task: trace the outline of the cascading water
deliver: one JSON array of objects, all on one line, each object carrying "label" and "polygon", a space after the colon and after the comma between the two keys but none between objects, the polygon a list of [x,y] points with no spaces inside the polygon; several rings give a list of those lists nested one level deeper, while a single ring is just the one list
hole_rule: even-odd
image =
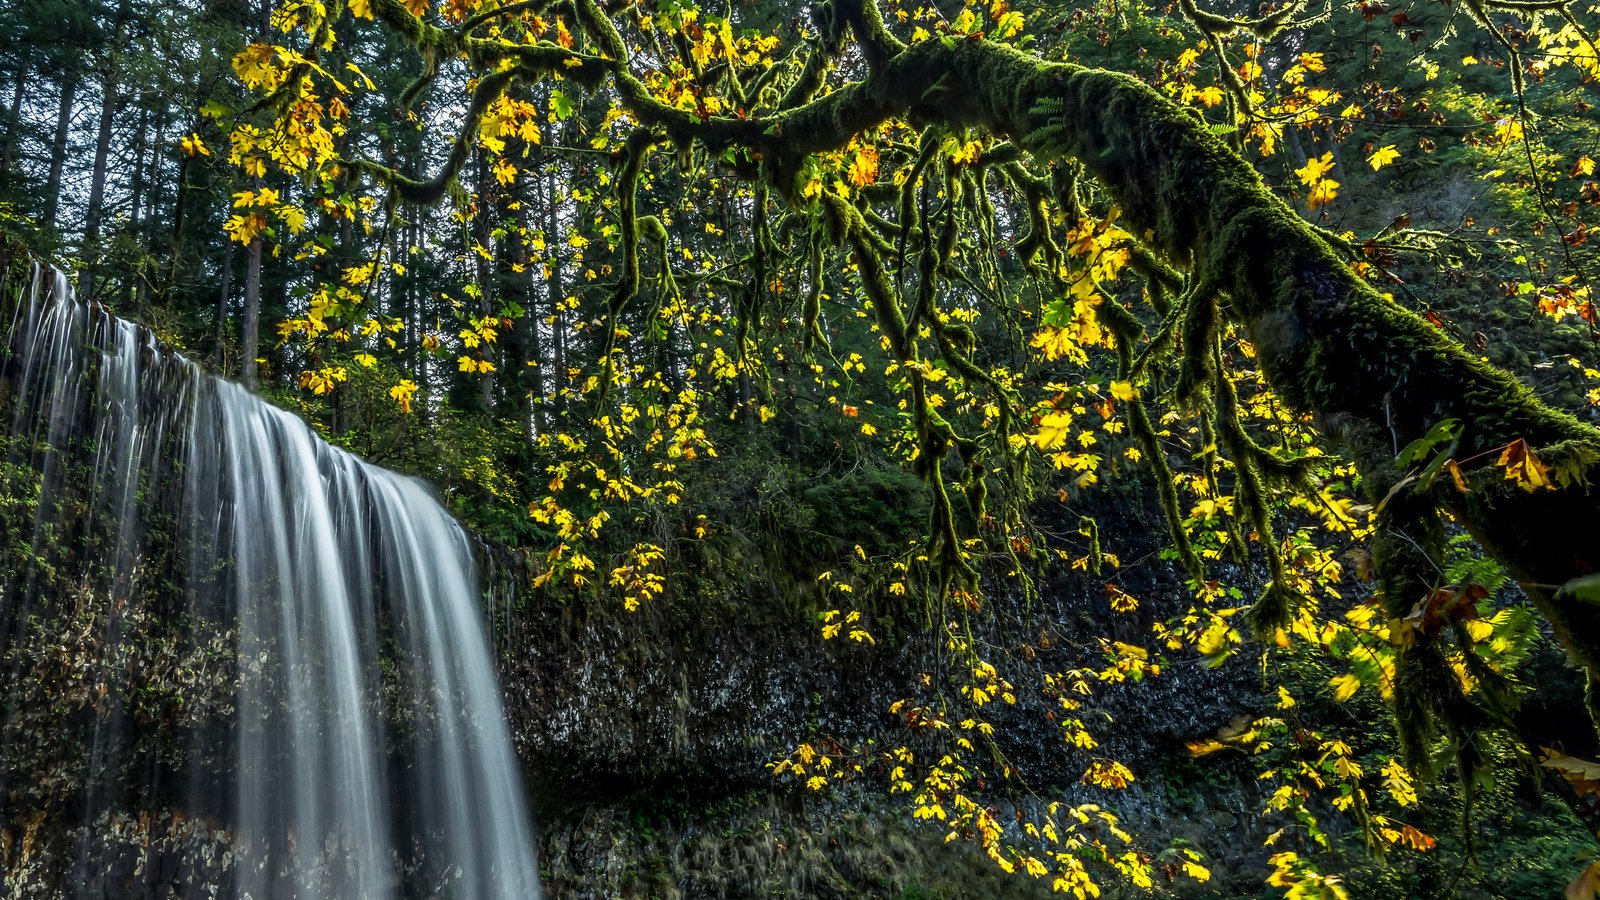
[{"label": "cascading water", "polygon": [[0,363],[0,408],[10,412],[0,484],[0,711],[0,893],[7,897],[470,898],[530,898],[539,894],[530,825],[484,631],[469,539],[420,483],[372,466],[319,440],[303,422],[162,348],[136,327],[74,299],[62,274],[12,268],[0,290],[10,337]]}]

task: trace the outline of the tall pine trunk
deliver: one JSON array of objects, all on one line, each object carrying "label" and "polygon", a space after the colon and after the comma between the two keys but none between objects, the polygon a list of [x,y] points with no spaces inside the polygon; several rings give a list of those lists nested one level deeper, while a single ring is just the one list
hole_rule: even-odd
[{"label": "tall pine trunk", "polygon": [[25,45],[16,75],[16,83],[8,112],[3,146],[0,146],[0,183],[8,181],[16,155],[21,133],[21,108],[30,72],[32,45]]},{"label": "tall pine trunk", "polygon": [[108,76],[103,86],[102,105],[98,123],[89,195],[87,203],[84,230],[79,252],[87,264],[82,280],[81,290],[88,296],[93,296],[96,277],[96,264],[101,257],[100,234],[105,202],[106,184],[110,147],[117,105],[117,89],[114,81]]},{"label": "tall pine trunk", "polygon": [[[252,392],[259,390],[259,365],[258,367],[262,271],[264,242],[258,235],[250,242],[246,270],[241,327],[240,378],[245,387]],[[257,7],[258,17],[257,37],[269,33],[272,0],[263,0]],[[264,186],[259,176],[254,179],[253,189],[258,191]],[[179,193],[180,221],[183,188],[181,175]],[[175,229],[174,260],[177,251]]]},{"label": "tall pine trunk", "polygon": [[[163,160],[162,151],[168,119],[166,105],[158,103],[154,110],[155,130],[150,143],[148,173],[145,177],[146,191],[148,195],[145,205],[147,212],[140,232],[144,247],[153,251],[156,246],[156,232],[159,216],[158,212],[163,198],[161,174]],[[139,279],[135,287],[134,307],[142,313],[150,292],[168,290],[172,281],[170,271],[176,264],[178,251],[176,236],[169,246],[169,275],[163,280],[157,278],[153,264],[149,269],[150,275]],[[179,209],[182,203],[182,182],[185,170],[180,166],[178,176]]]},{"label": "tall pine trunk", "polygon": [[49,173],[46,186],[42,224],[49,228],[54,227],[59,210],[62,180],[71,126],[72,115],[78,87],[78,75],[69,72],[62,83],[56,124],[51,153]]},{"label": "tall pine trunk", "polygon": [[[142,221],[144,217],[144,199],[146,184],[145,173],[146,155],[149,149],[147,134],[148,130],[150,95],[146,94],[140,97],[138,120],[135,131],[129,205],[129,230],[131,238],[137,243],[139,250],[148,250],[148,244],[142,238]],[[123,307],[134,297],[139,279],[126,275],[122,280],[121,300]],[[138,253],[141,258],[147,254]]]},{"label": "tall pine trunk", "polygon": [[120,92],[117,54],[126,31],[126,24],[130,9],[130,0],[121,0],[117,9],[111,42],[101,63],[101,107],[97,129],[94,160],[86,212],[85,226],[80,252],[89,263],[88,282],[93,283],[93,265],[100,257],[100,232],[104,211],[107,173],[111,140],[120,103]]},{"label": "tall pine trunk", "polygon": [[250,243],[246,274],[241,339],[241,357],[240,378],[245,387],[253,392],[259,389],[258,363],[262,265],[263,240],[257,236]]},{"label": "tall pine trunk", "polygon": [[509,220],[497,259],[497,290],[503,304],[516,304],[523,312],[512,323],[503,340],[503,355],[506,371],[503,383],[502,416],[515,419],[525,440],[533,437],[532,393],[533,365],[537,361],[530,332],[533,328],[532,304],[528,246],[525,229],[524,198],[520,181],[510,189],[505,214]]},{"label": "tall pine trunk", "polygon": [[218,365],[226,369],[225,345],[229,304],[232,285],[234,246],[235,242],[227,239],[224,243],[223,254],[220,267],[220,282],[214,316],[214,337],[215,355]]}]

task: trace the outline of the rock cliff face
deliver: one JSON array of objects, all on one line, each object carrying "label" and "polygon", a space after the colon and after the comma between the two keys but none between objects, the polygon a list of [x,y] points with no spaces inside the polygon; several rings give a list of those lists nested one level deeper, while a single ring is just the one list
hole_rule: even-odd
[{"label": "rock cliff face", "polygon": [[[779,558],[739,560],[729,572],[680,575],[680,592],[629,614],[611,600],[583,598],[561,604],[530,598],[498,636],[508,713],[543,809],[636,793],[642,786],[698,788],[707,783],[737,790],[769,782],[764,766],[810,736],[827,735],[846,743],[892,733],[891,702],[914,694],[917,676],[938,664],[933,646],[913,621],[919,613],[879,605],[877,621],[897,621],[900,631],[874,648],[820,639],[815,597],[781,592],[763,574],[785,564]],[[1186,741],[1208,734],[1249,708],[1255,691],[1239,668],[1210,669],[1186,660],[1144,683],[1107,687],[1088,703],[1101,753],[1133,763],[1158,763]],[[981,636],[1004,646],[1032,645],[1041,671],[1103,664],[1096,635],[1148,644],[1151,619],[1172,613],[1175,578],[1164,570],[1142,577],[1151,600],[1134,617],[1112,613],[1098,581],[1060,573],[1046,581],[1032,610],[1016,599],[1003,599]],[[994,713],[1007,754],[1028,777],[1050,783],[1077,781],[1083,759],[1066,751],[1040,697],[1021,696],[1017,705]]]},{"label": "rock cliff face", "polygon": [[[915,694],[921,675],[939,664],[918,612],[879,599],[871,611],[879,632],[876,648],[820,638],[814,573],[792,573],[794,555],[781,547],[713,546],[662,598],[630,613],[612,600],[527,598],[501,614],[497,637],[508,713],[534,798],[546,884],[557,896],[919,896],[1031,896],[1049,893],[1049,884],[1003,877],[966,842],[943,843],[945,830],[913,822],[903,798],[888,798],[882,773],[868,773],[843,793],[822,795],[779,785],[766,767],[805,740],[833,739],[846,746],[906,739],[889,706]],[[1127,790],[1106,791],[1079,784],[1091,756],[1066,746],[1045,696],[1022,694],[1014,707],[990,707],[1001,749],[1042,798],[1104,804],[1163,848],[1175,839],[1238,858],[1240,833],[1258,830],[1259,792],[1243,771],[1219,776],[1202,808],[1198,791],[1183,788],[1185,741],[1206,736],[1252,708],[1260,687],[1247,664],[1210,669],[1191,659],[1141,683],[1104,686],[1082,711],[1100,745],[1094,753],[1127,762],[1139,779]],[[1149,645],[1150,621],[1178,612],[1177,576],[1157,560],[1125,571],[1123,585],[1146,600],[1134,616],[1111,612],[1100,580],[1060,567],[1044,580],[1032,605],[1000,589],[996,608],[981,618],[979,638],[1011,649],[1029,645],[1042,672],[1105,664],[1096,635]],[[1107,498],[1102,530],[1125,559],[1153,558],[1161,522],[1142,498]],[[1259,884],[1260,868],[1245,871],[1250,889]]]},{"label": "rock cliff face", "polygon": [[[514,596],[513,580],[504,579],[495,605],[503,691],[535,803],[543,878],[553,897],[1040,897],[1052,895],[1048,882],[1003,876],[966,841],[944,842],[945,828],[912,820],[904,795],[888,796],[881,774],[869,773],[844,790],[815,793],[773,779],[766,766],[803,741],[898,743],[905,733],[887,708],[910,695],[939,659],[917,612],[883,598],[867,603],[880,644],[873,648],[820,638],[820,593],[791,545],[779,539],[767,545],[711,542],[662,597],[631,613],[607,598]],[[1231,751],[1192,760],[1184,742],[1210,736],[1241,717],[1276,713],[1276,693],[1267,696],[1253,654],[1216,668],[1176,653],[1161,675],[1136,684],[1101,685],[1082,712],[1105,756],[1128,763],[1137,779],[1125,790],[1105,791],[1080,783],[1089,755],[1066,747],[1045,697],[1023,694],[1014,707],[989,707],[1001,748],[1025,778],[1033,797],[995,796],[996,807],[1052,801],[1101,803],[1152,849],[1178,844],[1202,851],[1212,881],[1157,884],[1158,897],[1278,897],[1264,882],[1271,853],[1317,851],[1302,835],[1263,845],[1286,821],[1263,814],[1274,785],[1258,782],[1252,759]],[[1358,825],[1325,806],[1318,811],[1342,857],[1328,865],[1346,873],[1351,896],[1552,897],[1581,865],[1565,862],[1585,843],[1583,826],[1532,782],[1501,781],[1477,798],[1474,839],[1484,860],[1482,874],[1462,878],[1459,796],[1447,782],[1430,789],[1429,808],[1407,810],[1408,820],[1442,840],[1436,853],[1366,858]],[[1048,573],[1033,604],[999,588],[976,637],[1013,651],[1027,644],[1042,672],[1105,664],[1095,635],[1152,647],[1150,625],[1185,608],[1180,577],[1155,555],[1164,544],[1164,525],[1149,498],[1106,493],[1093,501],[1103,544],[1127,561],[1118,582],[1142,601],[1135,615],[1113,612],[1098,578],[1062,566]],[[1541,688],[1525,709],[1555,744],[1586,748],[1583,726],[1555,712],[1579,702],[1570,667],[1552,652],[1538,667]],[[1305,675],[1307,700],[1330,675],[1312,664]],[[1106,881],[1106,897],[1150,896],[1122,882]],[[1387,711],[1374,702],[1357,713],[1381,729]],[[1352,714],[1340,706],[1306,713],[1314,723]],[[1046,531],[1071,529],[1043,513]]]}]

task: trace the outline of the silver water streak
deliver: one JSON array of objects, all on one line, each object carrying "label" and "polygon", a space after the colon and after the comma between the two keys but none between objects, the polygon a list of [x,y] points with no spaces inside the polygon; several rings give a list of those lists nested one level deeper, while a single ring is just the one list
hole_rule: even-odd
[{"label": "silver water streak", "polygon": [[[189,759],[158,787],[122,783],[162,768],[142,763],[129,713],[102,704],[87,731],[81,809],[85,834],[157,803],[174,817],[207,815],[229,847],[214,878],[193,877],[179,895],[336,900],[437,897],[525,900],[539,896],[532,830],[480,610],[480,591],[470,539],[420,482],[373,466],[321,440],[304,422],[161,348],[135,327],[75,300],[60,274],[39,270],[12,323],[13,435],[27,435],[43,487],[32,532],[40,559],[49,555],[51,493],[71,464],[66,448],[80,443],[94,488],[83,533],[104,535],[95,580],[110,597],[139,596],[154,532],[169,533],[184,598],[176,613],[193,643],[223,639],[232,651],[230,721],[185,725]],[[117,896],[104,872],[113,854],[100,839],[79,836],[64,893]],[[111,648],[139,623],[112,599],[97,640]],[[0,609],[20,621],[50,602],[17,588]],[[109,695],[137,697],[138,671]],[[144,495],[157,490],[182,496],[158,502]],[[0,763],[14,737],[0,736]]]}]

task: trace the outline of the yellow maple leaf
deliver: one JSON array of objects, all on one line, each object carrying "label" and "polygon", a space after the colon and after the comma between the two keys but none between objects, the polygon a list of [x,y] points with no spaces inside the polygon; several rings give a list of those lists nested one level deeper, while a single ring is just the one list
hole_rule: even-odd
[{"label": "yellow maple leaf", "polygon": [[1063,446],[1070,431],[1072,417],[1069,413],[1053,412],[1041,417],[1036,434],[1030,436],[1029,440],[1039,450],[1050,450]]},{"label": "yellow maple leaf", "polygon": [[224,224],[224,230],[238,243],[248,245],[266,228],[266,221],[264,216],[256,211],[245,216],[235,215],[230,217]]},{"label": "yellow maple leaf", "polygon": [[1573,166],[1570,173],[1572,177],[1577,177],[1590,175],[1594,174],[1596,166],[1595,161],[1586,155],[1579,158]]},{"label": "yellow maple leaf", "polygon": [[1373,151],[1368,157],[1367,161],[1373,170],[1377,170],[1399,158],[1399,153],[1395,145],[1386,145]]},{"label": "yellow maple leaf", "polygon": [[958,145],[956,141],[952,139],[949,143],[953,148],[950,155],[951,161],[960,164],[969,164],[974,163],[980,158],[982,151],[982,145],[977,141],[969,141]]},{"label": "yellow maple leaf", "polygon": [[1047,326],[1039,329],[1030,342],[1031,346],[1042,351],[1047,358],[1053,360],[1064,357],[1083,365],[1087,359],[1071,329]]},{"label": "yellow maple leaf", "polygon": [[1313,186],[1308,197],[1308,209],[1315,210],[1332,201],[1337,195],[1337,190],[1341,183],[1330,179],[1323,179]]},{"label": "yellow maple leaf", "polygon": [[1134,775],[1126,766],[1119,762],[1108,760],[1096,760],[1090,766],[1081,779],[1081,783],[1094,785],[1104,788],[1124,789],[1134,781]]},{"label": "yellow maple leaf", "polygon": [[1498,465],[1506,470],[1505,480],[1513,482],[1522,490],[1531,493],[1544,489],[1555,489],[1555,485],[1550,480],[1548,467],[1542,463],[1523,439],[1519,439],[1507,445],[1497,461]]},{"label": "yellow maple leaf", "polygon": [[295,206],[286,204],[277,207],[277,213],[280,219],[293,234],[299,234],[305,230],[306,220],[305,212]]},{"label": "yellow maple leaf", "polygon": [[1503,118],[1495,121],[1494,126],[1494,137],[1501,147],[1507,147],[1524,139],[1525,131],[1522,121],[1509,118]]},{"label": "yellow maple leaf", "polygon": [[1354,695],[1360,686],[1360,682],[1353,674],[1344,674],[1331,679],[1331,683],[1335,689],[1335,699],[1339,702],[1344,702]]},{"label": "yellow maple leaf", "polygon": [[1419,800],[1413,783],[1408,772],[1397,760],[1391,759],[1382,769],[1385,787],[1400,806],[1405,807],[1417,804]]},{"label": "yellow maple leaf", "polygon": [[348,7],[352,15],[358,18],[372,19],[371,0],[349,0]]},{"label": "yellow maple leaf", "polygon": [[1303,184],[1310,186],[1320,182],[1334,164],[1332,153],[1327,151],[1320,158],[1314,157],[1310,158],[1304,166],[1294,171]]},{"label": "yellow maple leaf", "polygon": [[993,36],[998,39],[1005,40],[1016,36],[1023,30],[1025,23],[1023,14],[1012,9],[998,16],[993,31]]},{"label": "yellow maple leaf", "polygon": [[270,91],[280,84],[284,73],[273,63],[274,49],[271,45],[257,42],[248,45],[232,58],[232,66],[242,82],[249,88],[259,88]]},{"label": "yellow maple leaf", "polygon": [[189,135],[181,139],[180,144],[183,153],[187,156],[192,157],[198,155],[210,156],[210,152],[196,132]]}]

